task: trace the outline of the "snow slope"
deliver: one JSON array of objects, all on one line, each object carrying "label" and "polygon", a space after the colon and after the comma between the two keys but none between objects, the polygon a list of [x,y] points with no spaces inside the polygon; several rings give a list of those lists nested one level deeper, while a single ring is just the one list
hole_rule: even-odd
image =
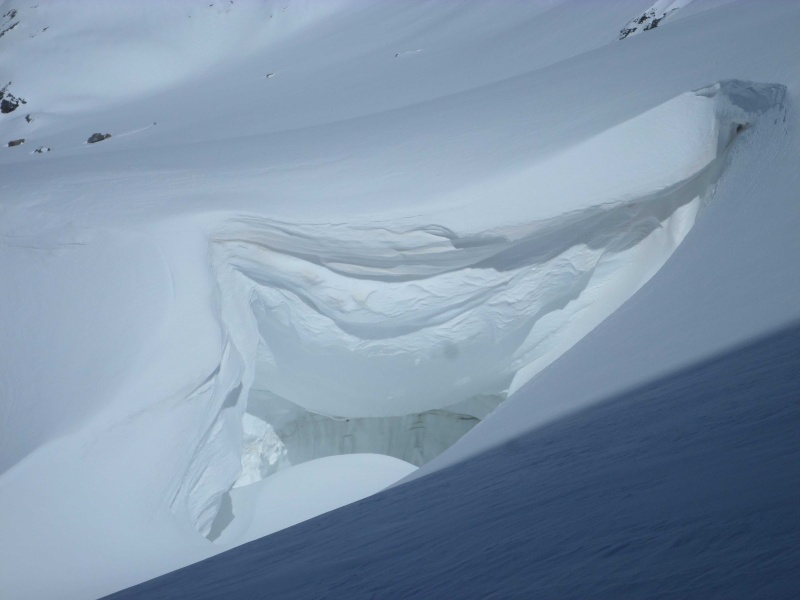
[{"label": "snow slope", "polygon": [[270,596],[289,599],[321,598],[588,598],[628,599],[651,598],[795,598],[798,585],[800,514],[796,507],[800,491],[800,440],[796,434],[800,419],[800,327],[793,327],[732,350],[525,435],[432,476],[397,487],[347,507],[113,595],[109,599],[255,599]]},{"label": "snow slope", "polygon": [[[0,581],[16,597],[96,597],[182,566],[382,489],[412,472],[428,474],[565,413],[800,317],[795,298],[798,212],[793,200],[798,145],[791,99],[799,84],[792,34],[800,15],[790,2],[692,2],[644,35],[616,41],[618,29],[644,8],[634,1],[585,6],[583,2],[499,3],[238,2],[110,4],[60,1],[34,6],[6,0],[0,10],[20,23],[0,39],[0,66],[25,104],[0,117],[0,133],[26,142],[0,151],[0,277],[4,283],[0,324],[0,507],[15,518],[1,522]],[[293,495],[299,489],[326,502],[306,506]],[[96,145],[85,141],[96,132],[112,135]]]}]

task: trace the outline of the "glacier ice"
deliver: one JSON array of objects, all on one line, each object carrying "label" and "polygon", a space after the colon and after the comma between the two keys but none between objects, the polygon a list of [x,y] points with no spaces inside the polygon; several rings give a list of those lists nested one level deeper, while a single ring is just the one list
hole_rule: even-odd
[{"label": "glacier ice", "polygon": [[[230,341],[214,387],[227,395],[219,415],[202,440],[185,480],[190,484],[179,492],[197,529],[206,536],[226,493],[295,465],[328,456],[362,453],[385,454],[421,467],[469,431],[509,394],[534,376],[635,292],[664,262],[689,231],[704,203],[710,199],[734,138],[762,112],[783,100],[783,87],[728,81],[685,94],[535,167],[526,193],[535,194],[543,178],[558,207],[585,205],[558,215],[470,230],[469,219],[451,227],[435,223],[364,222],[352,224],[282,222],[255,215],[230,216],[211,233],[211,261],[217,284],[221,319]],[[647,141],[655,154],[674,149],[669,135],[663,137],[660,121],[679,118],[689,125],[675,128],[682,153],[670,163],[627,165],[608,165],[607,153],[623,154],[632,129],[645,139],[650,128],[661,138]],[[586,180],[552,182],[568,164],[582,164]],[[579,190],[591,197],[575,199]]]}]

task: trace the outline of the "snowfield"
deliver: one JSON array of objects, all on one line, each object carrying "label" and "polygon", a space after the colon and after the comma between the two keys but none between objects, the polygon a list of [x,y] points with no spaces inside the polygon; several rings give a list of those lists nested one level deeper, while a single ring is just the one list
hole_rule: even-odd
[{"label": "snowfield", "polygon": [[586,3],[579,0],[483,2],[329,0],[127,2],[2,0],[0,4],[0,75],[5,104],[0,119],[0,214],[0,540],[0,587],[14,598],[97,598],[201,560],[413,479],[418,494],[450,467],[553,421],[800,320],[800,219],[797,114],[800,5],[790,1],[718,0]]}]

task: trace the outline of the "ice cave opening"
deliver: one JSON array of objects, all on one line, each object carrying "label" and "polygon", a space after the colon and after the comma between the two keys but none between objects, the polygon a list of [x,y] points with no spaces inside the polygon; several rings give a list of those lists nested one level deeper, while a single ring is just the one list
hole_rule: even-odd
[{"label": "ice cave opening", "polygon": [[[652,197],[572,214],[515,235],[496,235],[462,244],[457,235],[432,227],[360,233],[374,245],[366,252],[358,235],[326,240],[325,228],[285,231],[285,225],[253,220],[233,224],[215,240],[215,264],[220,285],[222,314],[233,346],[229,356],[239,356],[244,367],[223,407],[221,421],[239,428],[241,462],[211,508],[204,502],[201,533],[213,541],[239,516],[231,495],[295,466],[332,456],[376,454],[393,457],[417,467],[429,462],[477,425],[505,399],[523,369],[527,378],[550,362],[616,308],[659,268],[692,226],[703,200],[710,196],[719,166],[713,161],[707,168]],[[298,239],[313,240],[307,248],[291,247]],[[207,466],[200,479],[209,479]]]},{"label": "ice cave opening", "polygon": [[[176,512],[184,511],[207,539],[231,541],[229,526],[256,510],[278,510],[277,505],[256,509],[255,492],[243,492],[302,465],[341,456],[385,456],[396,479],[435,458],[477,425],[508,396],[573,345],[639,289],[662,266],[692,228],[700,210],[711,199],[734,139],[746,131],[756,115],[781,102],[783,88],[742,82],[727,82],[680,96],[525,173],[524,197],[552,198],[553,214],[481,228],[430,221],[366,221],[359,223],[287,223],[251,215],[234,215],[212,233],[211,262],[218,286],[220,318],[229,343],[208,391],[219,408],[172,503]],[[663,145],[684,149],[665,170],[659,144],[648,142],[656,154],[647,156],[616,147],[638,137],[664,136]],[[628,162],[615,172],[592,170],[592,161],[618,151]],[[570,177],[576,163],[592,174],[593,187]],[[563,209],[589,188],[594,196],[571,210]],[[660,125],[687,122],[684,128]]]},{"label": "ice cave opening", "polygon": [[[247,401],[247,409],[243,416],[242,473],[230,490],[254,484],[282,470],[304,463],[326,457],[359,454],[373,454],[389,456],[418,467],[428,462],[452,445],[499,405],[505,396],[478,396],[449,407],[400,416],[374,417],[337,417],[311,412],[267,390],[251,388]],[[230,491],[222,496],[219,510],[206,535],[209,540],[216,541],[235,517]]]}]

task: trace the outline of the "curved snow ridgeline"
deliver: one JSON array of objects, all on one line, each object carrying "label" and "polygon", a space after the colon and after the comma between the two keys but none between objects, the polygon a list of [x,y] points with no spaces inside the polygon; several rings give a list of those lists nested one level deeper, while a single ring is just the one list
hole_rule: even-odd
[{"label": "curved snow ridgeline", "polygon": [[[759,114],[783,102],[783,86],[726,81],[678,97],[559,154],[479,189],[494,210],[438,210],[401,221],[363,220],[345,224],[279,222],[257,214],[228,215],[210,234],[210,256],[218,290],[219,317],[228,342],[218,369],[191,395],[208,403],[207,424],[172,498],[173,512],[186,515],[201,534],[230,543],[252,539],[269,531],[228,526],[263,511],[280,513],[281,507],[254,501],[270,476],[291,466],[328,456],[365,453],[386,455],[419,466],[445,450],[495,408],[508,395],[539,372],[617,308],[660,268],[691,228],[704,203],[710,199],[736,136],[752,125]],[[397,478],[410,472],[399,467]]]}]

